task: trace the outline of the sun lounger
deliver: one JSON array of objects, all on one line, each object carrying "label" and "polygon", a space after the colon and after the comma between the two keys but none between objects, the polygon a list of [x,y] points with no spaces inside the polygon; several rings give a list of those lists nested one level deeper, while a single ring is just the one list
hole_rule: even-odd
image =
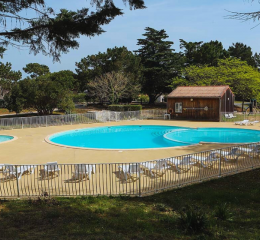
[{"label": "sun lounger", "polygon": [[7,164],[5,164],[5,170],[3,172],[4,176],[9,179],[11,179],[16,178],[21,179],[22,176],[27,173],[30,174],[34,172],[34,166],[26,166],[28,165],[22,166],[17,166],[17,167],[13,165]]},{"label": "sun lounger", "polygon": [[231,118],[229,114],[225,114],[225,116],[224,114],[225,118],[229,119],[233,118],[232,117]]},{"label": "sun lounger", "polygon": [[249,124],[249,120],[245,120],[241,121],[235,122],[235,125],[248,125]]},{"label": "sun lounger", "polygon": [[41,178],[43,178],[51,176],[51,177],[55,176],[56,173],[58,177],[59,175],[60,170],[57,163],[58,162],[49,162],[43,167],[45,168],[40,170],[40,174]]},{"label": "sun lounger", "polygon": [[256,125],[254,124],[259,123],[259,121],[251,121],[253,122],[248,122],[249,125]]},{"label": "sun lounger", "polygon": [[91,174],[94,174],[95,172],[95,165],[80,164],[76,164],[75,166],[74,164],[75,170],[73,174],[73,177],[72,178],[76,180],[77,178],[77,180],[81,180],[85,178],[89,179],[91,178]]},{"label": "sun lounger", "polygon": [[234,113],[230,113],[229,116],[231,118],[235,118],[237,117],[232,114]]},{"label": "sun lounger", "polygon": [[136,174],[138,177],[139,179],[140,175],[139,173],[143,173],[140,168],[140,164],[120,164],[122,165],[118,166],[119,172],[120,170],[120,176],[122,172],[124,176],[124,178],[127,182],[129,176],[130,180],[131,179],[133,178],[133,174]]},{"label": "sun lounger", "polygon": [[260,145],[259,144],[255,145],[249,146],[249,148],[245,148],[239,147],[239,152],[240,150],[243,154],[247,154],[249,157],[253,157],[251,156],[255,153],[256,154],[260,154]]},{"label": "sun lounger", "polygon": [[179,173],[182,171],[187,171],[191,169],[196,163],[191,160],[193,159],[189,156],[185,156],[180,159],[175,158],[171,158],[168,162],[168,166],[169,164],[170,166],[175,168]]},{"label": "sun lounger", "polygon": [[169,166],[166,160],[159,160],[155,162],[151,161],[141,163],[141,168],[148,169],[149,173],[150,171],[151,176],[158,175],[162,175],[166,169],[168,169],[172,166]]},{"label": "sun lounger", "polygon": [[230,162],[236,160],[234,161],[238,160],[238,158],[241,154],[241,152],[239,152],[239,148],[237,147],[232,148],[230,151],[223,151],[225,150],[221,151],[219,150],[215,151],[218,155],[219,153],[219,157],[226,162]]},{"label": "sun lounger", "polygon": [[191,158],[195,160],[196,163],[200,166],[204,168],[208,168],[213,166],[213,164],[215,161],[219,161],[220,159],[220,158],[217,153],[217,152],[214,151],[210,153],[207,157],[197,156],[192,155]]}]

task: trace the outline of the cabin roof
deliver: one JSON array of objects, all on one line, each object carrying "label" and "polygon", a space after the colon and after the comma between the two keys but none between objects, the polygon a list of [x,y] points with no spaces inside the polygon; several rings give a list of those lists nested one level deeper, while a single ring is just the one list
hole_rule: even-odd
[{"label": "cabin roof", "polygon": [[229,88],[229,86],[179,86],[174,90],[166,97],[170,98],[221,98]]}]

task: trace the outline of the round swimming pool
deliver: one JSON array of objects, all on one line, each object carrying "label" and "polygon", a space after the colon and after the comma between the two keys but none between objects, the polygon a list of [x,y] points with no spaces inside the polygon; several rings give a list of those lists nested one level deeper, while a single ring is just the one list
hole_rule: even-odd
[{"label": "round swimming pool", "polygon": [[122,126],[100,127],[81,129],[74,130],[58,133],[51,136],[47,137],[47,141],[58,145],[81,148],[96,149],[111,149],[113,150],[142,149],[167,148],[185,146],[201,143],[199,142],[222,143],[243,143],[260,142],[260,131],[243,129],[221,128],[200,128],[196,129],[170,126],[146,125],[131,125],[129,126]]},{"label": "round swimming pool", "polygon": [[13,139],[15,138],[13,136],[1,135],[0,136],[0,143],[12,140]]}]

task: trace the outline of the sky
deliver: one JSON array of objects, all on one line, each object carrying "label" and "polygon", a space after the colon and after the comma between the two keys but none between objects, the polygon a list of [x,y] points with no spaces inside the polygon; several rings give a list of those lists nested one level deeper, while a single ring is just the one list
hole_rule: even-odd
[{"label": "sky", "polygon": [[[200,41],[207,42],[213,40],[221,41],[226,49],[235,42],[241,42],[251,47],[253,51],[260,53],[260,47],[259,43],[260,35],[260,26],[254,27],[259,23],[254,21],[244,22],[236,20],[227,19],[228,11],[247,12],[260,10],[260,5],[258,1],[251,2],[251,0],[144,0],[147,8],[143,10],[130,10],[124,5],[122,0],[114,0],[116,5],[123,9],[124,15],[116,18],[110,24],[103,27],[106,32],[101,35],[90,38],[85,36],[80,37],[79,41],[80,47],[61,56],[60,62],[53,62],[51,57],[40,54],[36,55],[30,54],[28,50],[19,50],[10,46],[4,56],[3,62],[11,62],[14,70],[21,70],[24,78],[26,75],[22,69],[27,63],[38,63],[47,65],[52,72],[63,70],[71,70],[75,72],[75,62],[79,62],[83,57],[101,52],[105,52],[107,48],[126,46],[131,51],[138,49],[137,43],[137,39],[144,38],[143,35],[147,26],[159,30],[164,29],[169,36],[169,40],[174,42],[173,48],[177,51],[180,51],[179,44],[179,39],[183,39],[186,41]],[[52,6],[57,13],[62,8],[74,10],[90,6],[90,0],[46,0],[47,6]]]}]

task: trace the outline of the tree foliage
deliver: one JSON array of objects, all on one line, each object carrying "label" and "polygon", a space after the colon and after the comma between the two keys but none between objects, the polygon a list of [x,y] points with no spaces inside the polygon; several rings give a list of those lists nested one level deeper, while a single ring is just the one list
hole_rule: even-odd
[{"label": "tree foliage", "polygon": [[[1,47],[11,45],[16,46],[29,47],[31,53],[37,54],[40,52],[46,55],[48,54],[52,56],[54,61],[58,61],[60,57],[61,53],[65,53],[72,49],[78,48],[79,44],[77,39],[82,35],[91,37],[103,33],[102,26],[111,22],[115,17],[123,14],[122,10],[115,6],[113,0],[92,0],[91,2],[92,6],[96,6],[96,11],[90,10],[90,8],[83,7],[77,11],[73,11],[66,9],[61,9],[56,13],[50,6],[46,6],[45,0],[5,0],[0,2],[0,23],[3,30],[0,33],[0,43]],[[125,4],[129,3],[130,9],[140,9],[145,8],[143,0],[122,0]]]},{"label": "tree foliage", "polygon": [[233,43],[232,46],[229,47],[228,51],[231,57],[235,57],[242,60],[243,61],[245,61],[250,65],[254,67],[258,66],[257,65],[257,59],[255,59],[255,58],[252,51],[251,47],[246,45],[242,43],[240,43],[236,42],[238,43]]},{"label": "tree foliage", "polygon": [[194,65],[207,64],[212,66],[216,66],[218,59],[223,59],[227,57],[229,57],[229,53],[225,50],[221,42],[217,41],[212,41],[205,43],[201,42],[203,41],[197,42],[187,42],[182,39],[180,39],[180,48],[185,50],[184,51],[185,61],[186,65]]},{"label": "tree foliage", "polygon": [[16,71],[12,70],[12,64],[8,62],[6,63],[0,62],[0,86],[3,90],[7,90],[7,91],[11,90],[12,84],[16,82],[21,79],[22,75],[23,74],[19,71]]},{"label": "tree foliage", "polygon": [[145,28],[146,33],[143,33],[144,39],[138,39],[138,43],[137,43],[140,47],[136,52],[141,59],[143,79],[142,83],[142,92],[148,94],[151,104],[162,94],[169,91],[169,84],[171,83],[171,79],[178,73],[178,68],[181,57],[181,55],[177,53],[174,53],[174,49],[172,49],[173,41],[165,41],[168,37],[165,30],[156,30],[152,28]]},{"label": "tree foliage", "polygon": [[236,99],[244,101],[253,98],[260,99],[260,73],[253,67],[248,65],[247,62],[234,58],[230,58],[226,59],[220,59],[217,64],[217,66],[195,66],[195,65],[187,67],[183,72],[183,78],[178,78],[173,80],[172,87],[174,88],[179,85],[196,86],[221,85],[229,85],[233,91],[236,96]]},{"label": "tree foliage", "polygon": [[69,71],[61,71],[61,72],[45,74],[36,78],[27,78],[16,83],[13,87],[9,94],[5,95],[5,100],[8,110],[17,112],[18,113],[23,109],[35,109],[39,115],[47,115],[52,114],[55,108],[60,108],[68,112],[72,110],[74,106],[72,99],[71,89],[75,80],[73,77],[73,72]]},{"label": "tree foliage", "polygon": [[28,74],[32,74],[30,76],[31,78],[35,78],[45,74],[50,73],[49,67],[48,66],[37,63],[30,63],[26,65],[27,66],[22,69]]},{"label": "tree foliage", "polygon": [[101,53],[101,52],[95,55],[90,55],[84,58],[79,62],[76,63],[76,71],[78,75],[78,80],[80,87],[81,92],[88,89],[88,83],[95,80],[96,78],[101,76],[107,73],[114,72],[121,72],[127,75],[129,80],[135,85],[139,83],[141,78],[141,68],[140,59],[136,56],[130,51],[128,51],[126,47],[117,47],[110,49],[108,48],[106,52]]},{"label": "tree foliage", "polygon": [[101,76],[96,78],[95,81],[90,82],[88,86],[89,87],[88,96],[90,98],[99,99],[100,102],[107,101],[108,101],[113,104],[120,102],[118,101],[120,100],[137,96],[140,90],[140,86],[138,85],[133,85],[131,81],[125,74],[118,72],[110,72],[112,73],[107,73]]}]

